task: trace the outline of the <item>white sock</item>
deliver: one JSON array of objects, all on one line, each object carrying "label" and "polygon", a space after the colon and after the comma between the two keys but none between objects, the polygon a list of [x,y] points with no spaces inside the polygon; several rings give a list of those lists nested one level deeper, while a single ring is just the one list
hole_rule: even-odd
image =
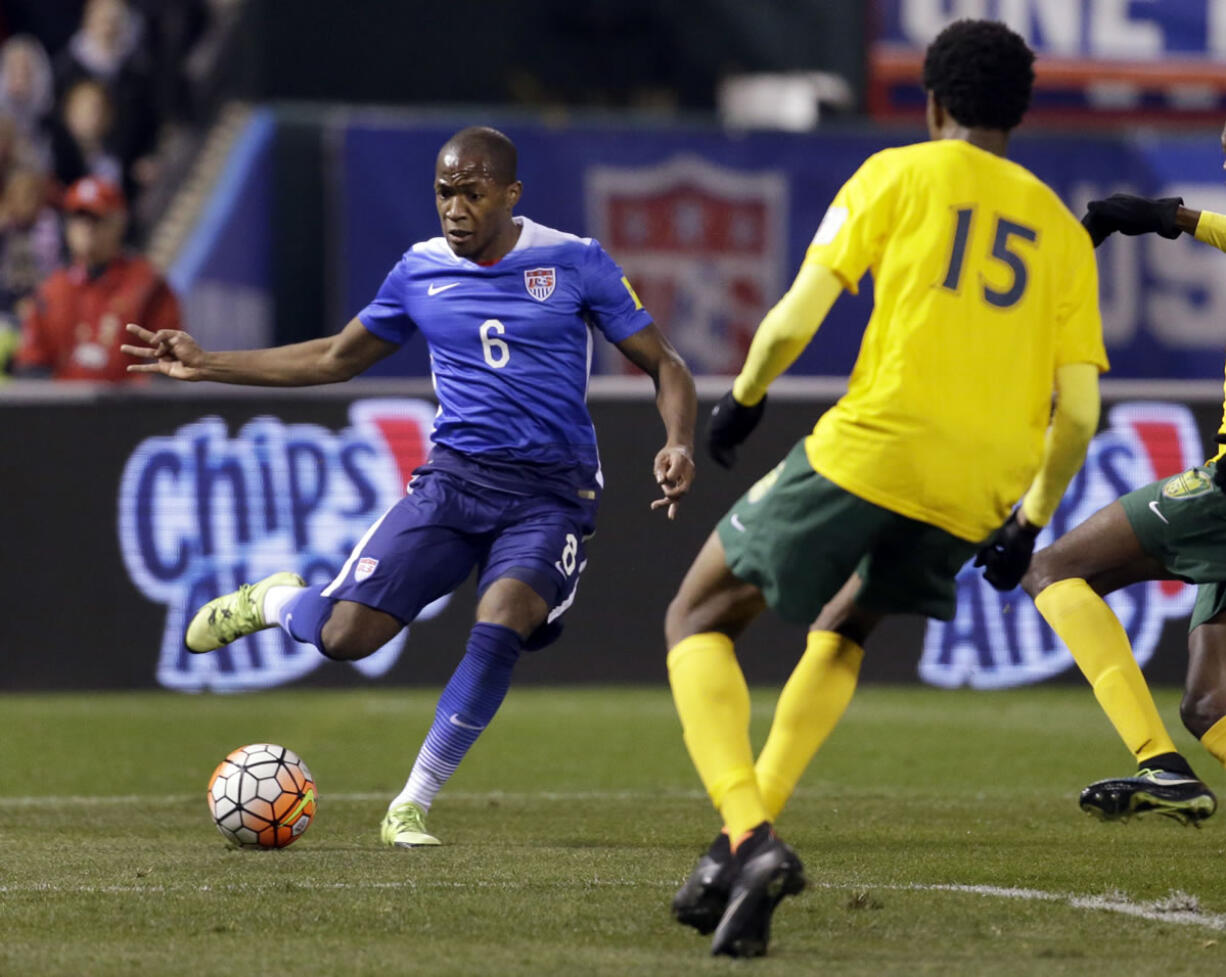
[{"label": "white sock", "polygon": [[270,587],[264,596],[262,611],[265,623],[281,622],[281,611],[288,602],[302,591],[303,587],[288,585]]},{"label": "white sock", "polygon": [[413,802],[420,806],[424,812],[428,812],[433,800],[444,785],[431,772],[425,769],[419,760],[415,763],[410,775],[403,789],[389,804],[389,811],[394,808],[406,802]]}]

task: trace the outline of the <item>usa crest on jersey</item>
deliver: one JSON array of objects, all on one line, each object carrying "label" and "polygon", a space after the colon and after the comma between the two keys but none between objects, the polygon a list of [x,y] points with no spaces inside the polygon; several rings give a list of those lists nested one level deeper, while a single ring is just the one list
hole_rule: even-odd
[{"label": "usa crest on jersey", "polygon": [[556,268],[537,268],[524,271],[525,286],[529,294],[538,301],[544,301],[554,292],[556,281]]}]

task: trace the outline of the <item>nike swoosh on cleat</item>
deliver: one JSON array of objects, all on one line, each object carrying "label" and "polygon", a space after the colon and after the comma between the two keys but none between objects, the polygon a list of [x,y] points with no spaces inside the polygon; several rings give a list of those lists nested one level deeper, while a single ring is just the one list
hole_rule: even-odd
[{"label": "nike swoosh on cleat", "polygon": [[428,295],[433,296],[452,288],[456,287],[461,283],[457,282],[453,282],[445,285],[438,285],[431,283],[428,287]]},{"label": "nike swoosh on cleat", "polygon": [[480,731],[486,728],[482,725],[475,725],[467,723],[459,718],[458,714],[452,713],[449,717],[449,721],[452,725],[469,730]]},{"label": "nike swoosh on cleat", "polygon": [[1169,526],[1169,521],[1162,514],[1158,507],[1158,500],[1151,500],[1148,505],[1152,512],[1162,521]]}]

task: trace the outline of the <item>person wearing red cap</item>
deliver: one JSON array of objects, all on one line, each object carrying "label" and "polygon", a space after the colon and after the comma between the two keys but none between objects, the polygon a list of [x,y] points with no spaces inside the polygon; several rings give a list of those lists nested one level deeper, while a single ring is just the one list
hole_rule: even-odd
[{"label": "person wearing red cap", "polygon": [[13,365],[16,376],[48,376],[54,379],[79,380],[130,381],[127,365],[138,361],[121,351],[126,322],[143,322],[159,329],[182,329],[179,305],[170,287],[146,258],[124,253],[123,240],[127,222],[127,206],[122,192],[113,182],[90,176],[73,183],[64,196],[65,230],[71,265],[50,275],[37,291],[33,307],[22,323],[22,341]]}]

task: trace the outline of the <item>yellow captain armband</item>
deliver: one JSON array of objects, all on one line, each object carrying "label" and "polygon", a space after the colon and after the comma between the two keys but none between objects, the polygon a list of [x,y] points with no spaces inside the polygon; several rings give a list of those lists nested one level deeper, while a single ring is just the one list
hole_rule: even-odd
[{"label": "yellow captain armband", "polygon": [[1195,236],[1197,240],[1210,244],[1226,253],[1226,215],[1202,210],[1195,231]]}]

